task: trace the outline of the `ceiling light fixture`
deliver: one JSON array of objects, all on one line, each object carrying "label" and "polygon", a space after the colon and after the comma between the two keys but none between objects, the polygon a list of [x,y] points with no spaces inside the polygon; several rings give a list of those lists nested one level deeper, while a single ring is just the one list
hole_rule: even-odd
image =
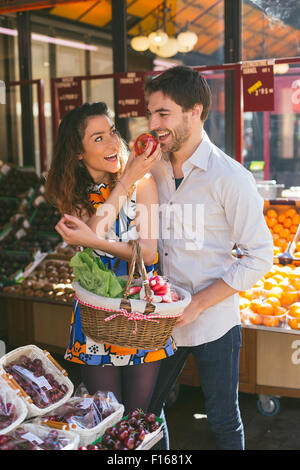
[{"label": "ceiling light fixture", "polygon": [[197,35],[189,29],[189,24],[187,23],[184,31],[180,31],[177,37],[168,36],[167,26],[171,23],[176,27],[172,18],[171,11],[171,7],[167,7],[166,0],[164,0],[162,6],[158,7],[156,30],[150,33],[148,36],[142,34],[141,27],[138,35],[131,39],[131,46],[135,51],[143,52],[149,49],[154,54],[160,57],[167,58],[174,56],[179,52],[184,53],[191,52],[198,41]]}]

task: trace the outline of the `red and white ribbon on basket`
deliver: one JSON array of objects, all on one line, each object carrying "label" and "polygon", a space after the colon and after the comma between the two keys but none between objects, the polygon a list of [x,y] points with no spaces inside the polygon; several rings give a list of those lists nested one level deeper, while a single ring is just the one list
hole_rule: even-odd
[{"label": "red and white ribbon on basket", "polygon": [[103,307],[97,307],[95,306],[82,301],[75,294],[75,299],[79,301],[79,303],[80,303],[88,307],[99,310],[109,312],[115,312],[112,315],[104,319],[105,322],[109,321],[121,315],[125,317],[129,320],[135,321],[135,329],[133,330],[133,334],[136,334],[137,330],[137,321],[144,320],[159,323],[159,320],[153,318],[149,318],[149,315],[144,315],[143,313],[137,312],[129,312],[128,313],[126,309],[120,309],[118,310],[105,308]]}]

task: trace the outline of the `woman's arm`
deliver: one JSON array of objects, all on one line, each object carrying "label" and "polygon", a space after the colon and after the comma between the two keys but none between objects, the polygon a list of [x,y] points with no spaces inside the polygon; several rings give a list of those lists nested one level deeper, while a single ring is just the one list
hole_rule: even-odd
[{"label": "woman's arm", "polygon": [[152,144],[150,144],[144,153],[138,156],[135,155],[134,150],[130,153],[126,166],[120,180],[116,185],[111,193],[105,203],[100,205],[95,214],[86,222],[93,231],[97,233],[98,237],[103,238],[112,225],[115,221],[123,205],[127,198],[127,194],[132,185],[143,178],[149,172],[152,167],[161,157],[161,150],[159,144],[151,156],[149,156],[152,148]]},{"label": "woman's arm", "polygon": [[[143,258],[145,264],[150,265],[154,262],[156,255],[157,247],[158,225],[158,198],[156,185],[151,175],[147,175],[137,183],[137,210],[136,225]],[[101,250],[126,261],[131,261],[132,255],[132,248],[130,243],[99,238],[91,228],[81,220],[74,216],[66,215],[58,222],[55,228],[67,243],[71,245],[78,245]]]}]

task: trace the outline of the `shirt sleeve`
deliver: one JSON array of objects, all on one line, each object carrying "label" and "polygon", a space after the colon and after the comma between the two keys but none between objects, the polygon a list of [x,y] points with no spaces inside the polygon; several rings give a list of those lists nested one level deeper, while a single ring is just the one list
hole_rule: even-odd
[{"label": "shirt sleeve", "polygon": [[236,174],[224,183],[221,195],[227,221],[232,230],[232,239],[243,252],[244,257],[234,261],[223,277],[224,282],[233,288],[238,291],[244,291],[251,288],[254,284],[270,270],[273,264],[273,240],[264,218],[263,211],[264,202],[257,190],[253,175],[245,173],[241,174]]}]

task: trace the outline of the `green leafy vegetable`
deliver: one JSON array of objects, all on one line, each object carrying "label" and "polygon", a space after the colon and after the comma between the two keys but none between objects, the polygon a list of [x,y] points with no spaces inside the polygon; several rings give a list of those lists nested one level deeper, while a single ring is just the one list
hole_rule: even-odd
[{"label": "green leafy vegetable", "polygon": [[92,249],[86,247],[86,249],[72,257],[70,264],[73,270],[75,280],[79,282],[82,287],[98,295],[115,298],[122,297],[122,294],[126,285],[126,280],[123,279],[116,276],[114,272],[106,267],[98,256],[95,256]]}]

